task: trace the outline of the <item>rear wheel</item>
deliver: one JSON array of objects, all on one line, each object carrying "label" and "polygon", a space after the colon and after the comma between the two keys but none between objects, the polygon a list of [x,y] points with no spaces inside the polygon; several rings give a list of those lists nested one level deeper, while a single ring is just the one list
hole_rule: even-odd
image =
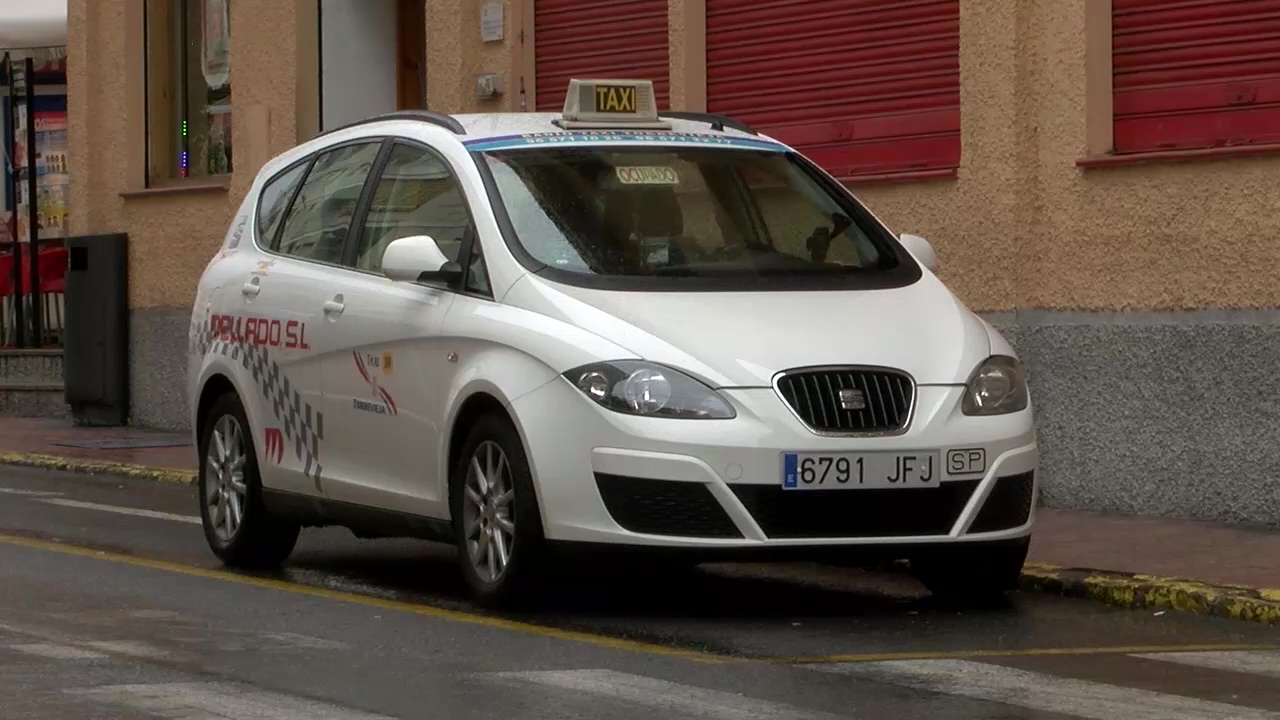
[{"label": "rear wheel", "polygon": [[272,569],[283,563],[295,547],[300,531],[299,524],[271,515],[263,504],[254,442],[243,406],[235,393],[227,393],[216,401],[205,420],[200,440],[201,461],[198,482],[202,519],[207,541],[214,554],[227,565],[252,569]]},{"label": "rear wheel", "polygon": [[979,604],[997,602],[1009,591],[1016,589],[1028,553],[1030,537],[1011,541],[944,548],[911,559],[911,570],[933,595],[944,603]]},{"label": "rear wheel", "polygon": [[462,571],[475,599],[486,605],[509,605],[529,599],[529,593],[544,565],[545,546],[540,516],[527,459],[518,434],[508,419],[495,413],[480,418],[469,430],[450,477],[452,513],[457,548]]}]

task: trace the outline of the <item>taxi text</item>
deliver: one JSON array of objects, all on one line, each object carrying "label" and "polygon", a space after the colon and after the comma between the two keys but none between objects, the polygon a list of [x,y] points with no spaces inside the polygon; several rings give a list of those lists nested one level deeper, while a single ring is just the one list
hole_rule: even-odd
[{"label": "taxi text", "polygon": [[597,85],[595,89],[597,112],[625,113],[636,113],[636,87],[625,86]]}]

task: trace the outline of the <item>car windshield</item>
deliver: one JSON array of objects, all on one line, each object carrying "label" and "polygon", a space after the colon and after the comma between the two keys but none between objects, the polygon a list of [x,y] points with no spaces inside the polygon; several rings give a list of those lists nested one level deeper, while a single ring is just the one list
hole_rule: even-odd
[{"label": "car windshield", "polygon": [[836,196],[790,154],[767,150],[672,146],[520,148],[483,153],[516,241],[532,260],[556,271],[591,278],[685,278],[692,284],[706,278],[849,277],[881,274],[899,265],[899,258],[883,239],[872,240],[877,231],[848,199]]}]

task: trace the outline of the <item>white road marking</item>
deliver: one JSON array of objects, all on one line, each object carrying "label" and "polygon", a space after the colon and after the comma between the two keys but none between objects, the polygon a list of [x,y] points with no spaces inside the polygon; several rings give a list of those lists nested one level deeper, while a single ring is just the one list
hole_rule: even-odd
[{"label": "white road marking", "polygon": [[1217,652],[1181,652],[1138,654],[1132,655],[1135,657],[1203,668],[1271,677],[1280,679],[1280,652],[1272,651],[1221,651]]},{"label": "white road marking", "polygon": [[[350,648],[346,644],[317,637],[284,632],[268,632],[260,635],[280,642],[283,645],[306,649],[326,649],[333,650]],[[257,636],[258,632],[253,634]]]},{"label": "white road marking", "polygon": [[813,667],[814,669],[918,690],[1005,704],[1022,708],[1096,720],[1112,720],[1122,717],[1131,720],[1279,720],[1280,713],[1234,705],[1095,682],[1058,677],[1046,674],[965,660],[907,660],[899,661],[836,664]]},{"label": "white road marking", "polygon": [[702,718],[722,718],[726,720],[773,720],[796,719],[816,720],[833,719],[841,716],[818,712],[790,705],[752,698],[737,694],[674,683],[657,679],[602,669],[582,669],[578,670],[486,673],[482,677],[541,685],[579,692],[641,705],[668,713],[684,713]]},{"label": "white road marking", "polygon": [[8,488],[0,488],[0,494],[6,494],[18,496],[37,497],[62,497],[65,493],[42,491],[25,490]]},{"label": "white road marking", "polygon": [[106,659],[108,656],[104,654],[66,645],[47,643],[40,643],[36,644],[30,644],[10,645],[9,649],[25,654],[47,659],[73,661]]},{"label": "white road marking", "polygon": [[393,720],[387,716],[371,714],[294,696],[260,691],[248,686],[226,683],[173,683],[106,686],[102,687],[65,690],[67,694],[91,701],[116,705],[166,718],[189,720],[197,719],[292,720]]},{"label": "white road marking", "polygon": [[167,657],[168,653],[164,650],[141,642],[126,640],[116,641],[98,641],[84,642],[86,646],[112,654],[125,655],[136,657],[157,659]]},{"label": "white road marking", "polygon": [[59,506],[100,511],[155,519],[159,519],[198,525],[202,525],[202,521],[199,517],[174,514],[135,508],[105,505],[95,503],[63,499],[44,499],[40,502]]}]

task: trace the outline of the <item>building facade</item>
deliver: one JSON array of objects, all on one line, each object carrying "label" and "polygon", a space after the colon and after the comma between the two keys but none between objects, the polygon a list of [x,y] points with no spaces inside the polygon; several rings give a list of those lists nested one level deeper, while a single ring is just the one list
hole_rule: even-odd
[{"label": "building facade", "polygon": [[1040,417],[1046,500],[1060,506],[1237,521],[1280,522],[1280,445],[1269,438],[1278,418],[1273,366],[1280,355],[1280,244],[1280,0],[913,0],[246,0],[69,0],[69,36],[72,234],[129,233],[133,410],[137,424],[178,429],[187,423],[183,361],[193,287],[255,172],[269,157],[326,128],[373,113],[418,106],[446,112],[560,109],[567,78],[621,76],[653,79],[663,107],[729,114],[804,150],[851,187],[894,231],[925,235],[938,249],[942,276],[963,300],[1003,329],[1027,360]]}]

